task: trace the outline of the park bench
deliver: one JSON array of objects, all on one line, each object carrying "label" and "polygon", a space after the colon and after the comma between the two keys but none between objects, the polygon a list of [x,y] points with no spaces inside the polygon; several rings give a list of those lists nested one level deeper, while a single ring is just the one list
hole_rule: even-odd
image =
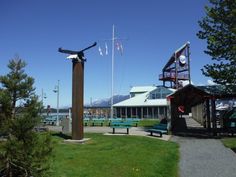
[{"label": "park bench", "polygon": [[162,123],[159,124],[154,126],[150,129],[146,130],[151,133],[150,134],[152,137],[154,132],[155,133],[156,133],[160,135],[161,138],[162,136],[162,134],[167,134],[168,130],[167,129],[167,124],[160,124]]},{"label": "park bench", "polygon": [[129,128],[133,127],[132,126],[132,123],[129,121],[119,121],[115,120],[117,121],[111,121],[111,127],[113,130],[113,132],[111,133],[115,134],[115,130],[116,128],[123,129],[127,129],[127,134],[129,134]]},{"label": "park bench", "polygon": [[83,121],[84,125],[87,126],[89,125],[90,119],[88,118],[84,118]]},{"label": "park bench", "polygon": [[49,117],[45,117],[45,119],[43,121],[44,125],[56,125],[57,119],[57,117],[55,116],[47,116]]},{"label": "park bench", "polygon": [[109,118],[108,121],[108,126],[111,126],[111,122],[118,121],[122,121],[122,118]]},{"label": "park bench", "polygon": [[50,130],[46,127],[35,127],[34,130],[36,132],[46,132]]},{"label": "park bench", "polygon": [[126,118],[126,122],[127,121],[131,122],[131,124],[136,126],[137,127],[140,120],[139,118]]},{"label": "park bench", "polygon": [[99,125],[103,126],[103,125],[105,122],[105,118],[96,118],[92,119],[92,126]]}]

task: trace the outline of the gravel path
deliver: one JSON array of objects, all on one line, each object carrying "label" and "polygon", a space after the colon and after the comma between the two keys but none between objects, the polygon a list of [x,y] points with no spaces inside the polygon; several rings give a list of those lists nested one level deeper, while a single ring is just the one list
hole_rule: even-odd
[{"label": "gravel path", "polygon": [[220,140],[212,139],[201,139],[182,137],[178,137],[174,136],[171,140],[180,144],[180,161],[179,165],[180,171],[180,177],[236,177],[236,155],[233,151],[229,149],[224,147]]}]

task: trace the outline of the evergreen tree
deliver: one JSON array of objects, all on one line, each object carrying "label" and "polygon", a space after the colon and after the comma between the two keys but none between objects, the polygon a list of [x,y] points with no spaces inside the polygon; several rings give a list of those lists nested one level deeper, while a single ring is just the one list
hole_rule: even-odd
[{"label": "evergreen tree", "polygon": [[35,131],[35,127],[39,124],[40,120],[39,113],[41,106],[37,96],[35,94],[33,85],[35,80],[24,73],[24,68],[27,64],[17,56],[16,58],[10,61],[8,67],[10,71],[6,76],[0,76],[0,82],[2,85],[0,92],[0,103],[2,108],[0,114],[1,122],[7,133],[7,141],[2,146],[2,151],[0,147],[0,175],[12,177],[17,176],[32,176],[36,177],[47,176],[47,173],[50,166],[50,156],[52,152],[52,142],[49,133],[39,133]]},{"label": "evergreen tree", "polygon": [[214,82],[219,84],[226,85],[236,85],[236,0],[210,0],[211,6],[205,7],[206,11],[206,15],[199,23],[201,30],[197,34],[198,38],[207,40],[207,49],[205,53],[211,56],[215,63],[205,65],[202,70],[203,74],[207,76],[212,78]]},{"label": "evergreen tree", "polygon": [[26,63],[17,56],[16,55],[15,59],[10,60],[8,67],[10,70],[10,72],[5,76],[0,76],[0,82],[5,90],[5,96],[6,96],[10,97],[11,105],[11,109],[10,107],[12,114],[11,118],[12,120],[15,116],[16,112],[16,102],[19,100],[24,101],[28,99],[33,93],[34,95],[34,88],[33,86],[34,80],[33,78],[28,76],[24,71],[24,67],[26,66]]}]

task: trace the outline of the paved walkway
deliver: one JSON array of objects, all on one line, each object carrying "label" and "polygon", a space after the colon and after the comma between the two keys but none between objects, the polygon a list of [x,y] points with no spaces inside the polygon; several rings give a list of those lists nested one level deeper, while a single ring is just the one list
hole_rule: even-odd
[{"label": "paved walkway", "polygon": [[182,137],[172,136],[171,140],[180,144],[180,161],[179,165],[180,171],[180,177],[236,177],[236,154],[229,149],[224,147],[220,140],[212,139],[198,139],[194,138]]}]

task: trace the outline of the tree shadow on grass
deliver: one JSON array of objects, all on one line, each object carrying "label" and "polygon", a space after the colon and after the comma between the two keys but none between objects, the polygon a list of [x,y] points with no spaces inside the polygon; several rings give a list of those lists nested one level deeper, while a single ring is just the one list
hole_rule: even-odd
[{"label": "tree shadow on grass", "polygon": [[56,136],[64,139],[72,139],[72,136],[65,134],[61,133],[63,132],[60,132],[56,133],[52,133],[52,136]]}]

